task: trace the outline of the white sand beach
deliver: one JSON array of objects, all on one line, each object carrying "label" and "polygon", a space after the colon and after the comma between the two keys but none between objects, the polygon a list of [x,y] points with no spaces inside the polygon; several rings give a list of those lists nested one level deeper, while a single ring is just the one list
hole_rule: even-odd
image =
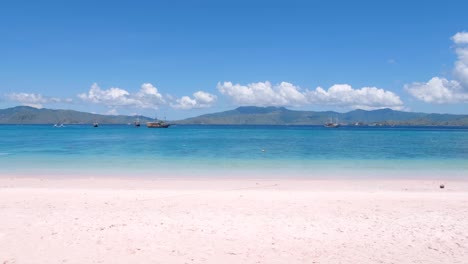
[{"label": "white sand beach", "polygon": [[435,180],[373,180],[239,179],[197,179],[101,178],[19,177],[0,176],[0,263],[271,263],[468,263],[468,180],[445,180],[445,189],[439,189],[440,182]]}]

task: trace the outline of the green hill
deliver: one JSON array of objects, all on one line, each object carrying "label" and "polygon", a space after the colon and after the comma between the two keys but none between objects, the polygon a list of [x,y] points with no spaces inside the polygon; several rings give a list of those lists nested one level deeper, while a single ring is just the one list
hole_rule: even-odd
[{"label": "green hill", "polygon": [[[356,123],[363,124],[390,125],[423,126],[468,126],[468,115],[438,114],[417,113],[409,112],[397,111],[389,109],[384,109],[368,111],[364,110],[356,110],[345,113],[341,113],[330,111],[317,112],[315,111],[298,111],[292,110],[282,107],[258,107],[249,106],[245,107],[239,107],[233,110],[203,115],[173,122],[171,123],[180,124],[193,124],[246,125],[321,125],[331,118],[338,119],[340,123],[352,125]],[[135,120],[135,116],[115,115],[101,115],[71,110],[62,110],[40,109],[24,106],[18,106],[16,107],[0,110],[0,124],[54,124],[58,123],[69,124],[90,124],[95,121],[101,124],[122,124],[133,123]],[[142,123],[153,120],[147,117],[139,117]]]},{"label": "green hill", "polygon": [[[41,109],[25,106],[18,106],[16,107],[0,110],[0,124],[54,124],[58,123],[67,124],[91,124],[96,121],[101,124],[123,124],[132,123],[136,120],[134,116],[129,116],[119,115],[115,116],[111,115],[102,115],[76,111],[72,110],[63,110]],[[150,120],[150,118],[144,117],[140,117],[140,122],[145,122]]]},{"label": "green hill", "polygon": [[319,112],[313,111],[296,111],[287,109],[283,107],[241,107],[228,111],[203,115],[178,121],[177,124],[223,124],[246,125],[321,125],[331,118],[338,119],[340,123],[351,124],[359,123],[364,124],[393,125],[419,125],[424,126],[433,125],[456,126],[468,126],[468,115],[436,114],[417,113],[409,112],[397,111],[389,109],[382,109],[369,111],[363,110],[356,110],[345,113],[341,113],[330,111]]}]

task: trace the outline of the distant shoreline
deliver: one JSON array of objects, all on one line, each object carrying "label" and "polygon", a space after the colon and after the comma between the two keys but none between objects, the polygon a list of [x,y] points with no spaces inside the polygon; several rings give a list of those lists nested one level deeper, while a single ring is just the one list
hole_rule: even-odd
[{"label": "distant shoreline", "polygon": [[[229,126],[234,127],[311,127],[329,129],[331,128],[326,128],[322,125],[295,124],[179,124],[176,122],[167,122],[174,126],[199,126],[208,127],[206,126],[220,127],[224,126],[229,127]],[[371,129],[406,128],[466,128],[468,129],[468,125],[412,125],[376,126],[361,125],[357,126],[353,125],[342,125],[338,128],[331,129],[334,130],[342,128],[350,128],[363,129],[367,128]],[[54,126],[54,123],[30,123],[26,124],[14,123],[0,123],[0,126]],[[127,126],[134,127],[134,124],[121,123],[117,124],[113,123],[99,123],[99,126]],[[93,123],[63,123],[63,125],[78,126],[91,126],[92,128]],[[144,124],[142,127],[145,128]]]},{"label": "distant shoreline", "polygon": [[[389,109],[365,110],[358,109],[343,113],[331,111],[318,111],[292,110],[282,107],[266,107],[244,106],[232,110],[183,119],[169,121],[173,124],[200,124],[213,125],[217,124],[234,125],[322,125],[332,118],[335,122],[345,125],[402,126],[468,126],[468,115],[452,114],[406,112]],[[138,118],[141,124],[155,119],[137,115],[132,116],[122,115],[105,115],[69,110],[37,108],[21,106],[0,110],[0,124],[91,124],[95,122],[102,124],[132,124]]]}]

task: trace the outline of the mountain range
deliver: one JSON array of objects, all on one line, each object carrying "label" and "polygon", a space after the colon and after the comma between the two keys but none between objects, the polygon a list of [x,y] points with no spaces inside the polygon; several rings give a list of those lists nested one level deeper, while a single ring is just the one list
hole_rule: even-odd
[{"label": "mountain range", "polygon": [[[16,106],[18,107],[9,108],[0,110],[0,124],[75,124],[92,124],[93,122],[97,122],[101,124],[125,124],[132,123],[136,120],[136,116],[114,115],[103,115],[70,110],[39,109],[26,106]],[[147,117],[141,116],[139,118],[142,123],[153,120]]]},{"label": "mountain range", "polygon": [[[339,123],[352,125],[356,124],[361,125],[369,124],[386,125],[429,126],[468,126],[468,115],[442,114],[434,114],[397,111],[389,109],[383,109],[367,111],[368,110],[355,110],[345,113],[340,113],[332,111],[300,111],[292,110],[282,107],[262,107],[246,106],[244,107],[239,107],[233,110],[203,115],[196,117],[170,122],[174,124],[226,125],[321,125],[330,119],[339,120]],[[89,124],[96,122],[103,124],[122,124],[133,123],[137,117],[133,116],[117,115],[102,115],[71,110],[38,109],[26,106],[19,106],[0,110],[0,124]],[[139,118],[142,123],[152,120],[152,118],[141,116]]]},{"label": "mountain range", "polygon": [[205,115],[178,121],[177,124],[223,124],[246,125],[321,125],[331,119],[340,123],[352,125],[356,124],[360,125],[369,124],[387,125],[428,126],[468,126],[468,115],[440,114],[432,114],[397,111],[390,109],[383,109],[367,111],[358,109],[345,113],[340,113],[332,111],[324,111],[320,112],[314,111],[298,111],[292,110],[282,107],[259,107],[247,106],[245,107],[239,107],[233,110]]}]

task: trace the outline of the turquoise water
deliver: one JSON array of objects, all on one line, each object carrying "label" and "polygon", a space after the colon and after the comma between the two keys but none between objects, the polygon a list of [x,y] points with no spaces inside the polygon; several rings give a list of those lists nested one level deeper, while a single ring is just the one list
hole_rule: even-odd
[{"label": "turquoise water", "polygon": [[334,129],[310,126],[173,126],[167,129],[152,129],[122,125],[103,125],[97,128],[87,125],[70,125],[59,129],[49,125],[2,125],[0,129],[0,171],[1,175],[22,174],[55,174],[72,173],[79,174],[139,174],[163,176],[180,174],[193,175],[201,175],[215,171],[219,174],[226,175],[230,173],[250,175],[254,174],[309,175],[338,174],[351,171],[358,174],[370,171],[380,171],[385,172],[404,171],[408,172],[429,171],[440,173],[454,172],[459,176],[468,172],[468,128],[401,128],[345,127]]}]

